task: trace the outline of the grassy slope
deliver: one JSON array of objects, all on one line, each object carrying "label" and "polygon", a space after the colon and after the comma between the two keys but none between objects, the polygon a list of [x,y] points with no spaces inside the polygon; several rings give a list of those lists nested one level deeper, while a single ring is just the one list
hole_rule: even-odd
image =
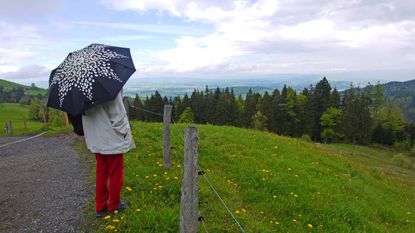
[{"label": "grassy slope", "polygon": [[[203,126],[199,125],[200,148],[199,163],[231,209],[248,232],[410,232],[414,229],[415,189],[411,185],[415,177],[415,171],[401,168],[390,162],[391,152],[347,145],[324,145],[307,143],[300,140],[282,137],[267,133],[230,127]],[[114,217],[121,222],[113,222],[114,218],[107,220],[99,220],[96,224],[101,225],[101,231],[109,231],[106,226],[113,226],[120,232],[178,232],[182,153],[183,141],[174,127],[172,128],[173,158],[173,169],[166,173],[160,166],[162,155],[162,125],[157,123],[132,122],[137,148],[126,154],[125,169],[125,181],[123,198],[132,201],[132,207],[123,214]],[[238,229],[204,180],[200,176],[200,214],[204,216],[209,232],[238,232]],[[372,158],[377,157],[388,162],[385,166]],[[181,132],[185,125],[179,125]],[[128,192],[127,187],[133,189]]]},{"label": "grassy slope", "polygon": [[18,135],[35,131],[39,131],[43,124],[40,122],[29,120],[27,120],[27,129],[24,129],[23,118],[28,118],[29,105],[24,105],[13,103],[2,103],[0,106],[0,125],[1,129],[0,131],[0,135],[5,135],[3,128],[5,127],[5,122],[12,119],[13,129],[13,135]]},{"label": "grassy slope", "polygon": [[44,95],[48,92],[45,89],[39,88],[32,90],[30,86],[26,86],[21,84],[16,83],[5,80],[0,79],[0,86],[2,86],[6,89],[10,89],[20,87],[24,88],[25,92],[25,94],[29,95],[33,95],[35,96],[39,94]]},{"label": "grassy slope", "polygon": [[27,86],[19,84],[5,80],[0,79],[0,86],[2,86],[7,89],[10,89],[20,87],[26,88]]}]

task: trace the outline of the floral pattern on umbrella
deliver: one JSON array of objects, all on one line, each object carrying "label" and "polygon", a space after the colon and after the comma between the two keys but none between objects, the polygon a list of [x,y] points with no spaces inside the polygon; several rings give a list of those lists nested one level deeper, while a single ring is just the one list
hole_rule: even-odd
[{"label": "floral pattern on umbrella", "polygon": [[102,77],[115,80],[122,82],[111,67],[109,61],[113,59],[120,58],[130,58],[126,56],[107,49],[107,46],[99,44],[94,44],[85,48],[72,53],[60,64],[51,80],[51,86],[58,85],[60,106],[62,107],[63,102],[68,92],[73,88],[77,88],[82,92],[84,96],[90,100],[93,100],[92,91],[92,85],[95,81],[95,78]]}]

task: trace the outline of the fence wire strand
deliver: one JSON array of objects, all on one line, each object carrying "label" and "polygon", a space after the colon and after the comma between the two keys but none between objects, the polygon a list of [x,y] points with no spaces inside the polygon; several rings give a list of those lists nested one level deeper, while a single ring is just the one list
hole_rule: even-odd
[{"label": "fence wire strand", "polygon": [[[230,210],[228,206],[226,204],[222,198],[219,194],[218,192],[209,180],[206,175],[207,174],[202,174],[203,177],[209,185],[211,189],[216,195],[219,199],[227,211],[231,216],[234,221],[235,221],[239,228],[240,228],[241,232],[245,233],[246,232],[242,226]],[[180,136],[180,137],[184,139],[184,137],[182,133],[181,133],[173,119],[172,120],[173,124]],[[199,165],[199,170],[204,170],[200,167]]]}]

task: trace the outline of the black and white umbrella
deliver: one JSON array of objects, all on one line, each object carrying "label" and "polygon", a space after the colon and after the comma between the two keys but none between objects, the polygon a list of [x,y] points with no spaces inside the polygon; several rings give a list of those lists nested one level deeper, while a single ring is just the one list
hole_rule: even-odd
[{"label": "black and white umbrella", "polygon": [[136,71],[130,53],[130,49],[99,44],[91,44],[83,49],[70,53],[62,63],[55,69],[51,73],[49,81],[49,93],[47,106],[58,109],[73,115],[78,115],[95,106],[115,98],[129,78]]}]

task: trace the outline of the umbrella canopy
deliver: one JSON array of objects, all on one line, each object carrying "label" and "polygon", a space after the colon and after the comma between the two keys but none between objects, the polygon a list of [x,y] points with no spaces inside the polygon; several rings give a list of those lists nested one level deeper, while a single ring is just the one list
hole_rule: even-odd
[{"label": "umbrella canopy", "polygon": [[129,78],[136,71],[130,53],[130,49],[99,44],[91,44],[83,49],[70,53],[62,63],[55,69],[51,73],[49,81],[49,94],[47,106],[67,112],[73,115],[78,115],[95,106],[115,98]]}]

